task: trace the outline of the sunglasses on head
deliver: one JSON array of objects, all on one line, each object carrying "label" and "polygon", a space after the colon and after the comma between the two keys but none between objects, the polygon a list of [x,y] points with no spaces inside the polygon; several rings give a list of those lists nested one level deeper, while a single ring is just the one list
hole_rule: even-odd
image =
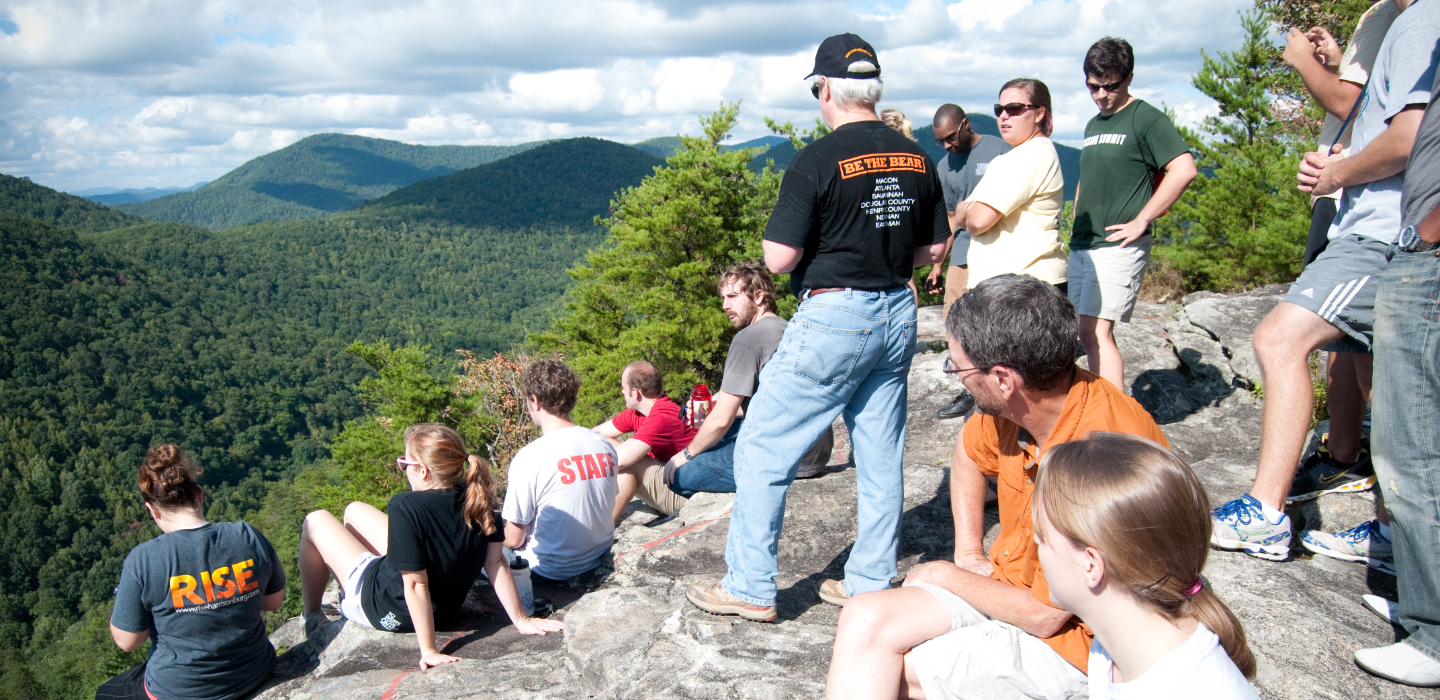
[{"label": "sunglasses on head", "polygon": [[1037,105],[1016,102],[1003,105],[997,103],[994,106],[994,113],[997,118],[1003,113],[1012,117],[1021,115],[1028,110],[1037,107]]},{"label": "sunglasses on head", "polygon": [[1122,80],[1107,84],[1102,84],[1092,83],[1087,80],[1086,85],[1089,90],[1092,94],[1103,90],[1108,93],[1114,93],[1124,82],[1123,78]]}]

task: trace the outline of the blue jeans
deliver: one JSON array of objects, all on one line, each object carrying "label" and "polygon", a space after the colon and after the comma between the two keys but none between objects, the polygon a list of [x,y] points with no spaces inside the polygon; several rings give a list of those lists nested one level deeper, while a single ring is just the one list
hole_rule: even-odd
[{"label": "blue jeans", "polygon": [[1380,277],[1375,307],[1372,441],[1376,471],[1391,520],[1399,599],[1398,618],[1409,634],[1409,645],[1440,661],[1440,423],[1436,423],[1440,410],[1440,259],[1435,251],[1416,253],[1396,252]]},{"label": "blue jeans", "polygon": [[705,451],[688,461],[675,472],[674,483],[669,485],[670,490],[683,497],[688,498],[699,492],[731,493],[736,491],[734,472],[734,456],[736,443],[744,420],[736,420],[721,439]]},{"label": "blue jeans", "polygon": [[888,588],[897,571],[899,527],[903,506],[903,460],[907,407],[908,372],[915,349],[916,312],[913,295],[906,286],[881,292],[853,290],[827,293],[803,299],[772,359],[763,368],[738,441],[735,472],[736,492],[726,550],[728,573],[721,584],[731,596],[755,605],[773,605],[776,597],[777,553],[787,491],[802,457],[841,412],[851,433],[857,470],[858,534],[845,568],[845,590],[851,595]]}]

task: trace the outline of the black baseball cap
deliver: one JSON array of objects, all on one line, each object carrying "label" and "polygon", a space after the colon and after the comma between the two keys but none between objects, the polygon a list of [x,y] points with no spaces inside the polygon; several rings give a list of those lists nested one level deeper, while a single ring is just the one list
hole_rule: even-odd
[{"label": "black baseball cap", "polygon": [[[817,52],[813,72],[805,77],[808,78],[818,75],[827,77],[864,79],[877,78],[880,74],[878,57],[872,46],[856,34],[846,33],[829,37],[822,42]],[[877,69],[867,72],[851,72],[849,66],[858,61],[865,61],[874,65]]]}]

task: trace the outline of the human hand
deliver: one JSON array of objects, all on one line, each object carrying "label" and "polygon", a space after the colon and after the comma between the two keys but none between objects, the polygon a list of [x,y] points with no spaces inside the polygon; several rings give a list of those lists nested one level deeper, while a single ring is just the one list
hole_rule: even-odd
[{"label": "human hand", "polygon": [[1149,222],[1140,218],[1127,223],[1109,226],[1105,230],[1114,232],[1106,237],[1106,241],[1113,242],[1119,241],[1122,248],[1138,239],[1146,233],[1149,227]]},{"label": "human hand", "polygon": [[933,294],[942,292],[944,288],[942,279],[943,265],[938,263],[934,265],[932,270],[926,278],[926,292]]},{"label": "human hand", "polygon": [[689,461],[684,458],[683,451],[675,454],[665,465],[663,475],[664,483],[668,486],[674,483],[675,476],[679,468]]},{"label": "human hand", "polygon": [[1307,152],[1298,167],[1297,179],[1298,189],[1316,196],[1325,196],[1337,191],[1341,188],[1335,181],[1335,169],[1331,166],[1343,158],[1341,146],[1336,143],[1330,156],[1320,152]]},{"label": "human hand", "polygon": [[974,553],[967,555],[958,555],[956,558],[956,566],[975,574],[982,576],[989,577],[993,571],[993,564],[989,558],[980,553]]},{"label": "human hand", "polygon": [[422,655],[419,664],[420,671],[428,668],[460,661],[461,659],[441,653],[437,651],[422,651]]},{"label": "human hand", "polygon": [[1297,28],[1292,27],[1287,33],[1286,40],[1286,45],[1282,53],[1282,59],[1285,64],[1292,67],[1296,67],[1305,61],[1321,61],[1317,56],[1317,47],[1308,34],[1302,32]]},{"label": "human hand", "polygon": [[514,624],[518,632],[524,635],[531,635],[542,636],[551,632],[561,632],[564,628],[564,624],[562,621],[545,618],[526,618]]},{"label": "human hand", "polygon": [[1343,55],[1343,51],[1336,40],[1325,28],[1317,26],[1310,29],[1306,34],[1313,47],[1313,52],[1316,59],[1333,71],[1338,69]]}]

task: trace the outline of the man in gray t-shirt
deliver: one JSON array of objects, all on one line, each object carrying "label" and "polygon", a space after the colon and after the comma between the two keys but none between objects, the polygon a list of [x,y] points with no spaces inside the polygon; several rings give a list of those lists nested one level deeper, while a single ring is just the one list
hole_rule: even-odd
[{"label": "man in gray t-shirt", "polygon": [[[1312,414],[1313,392],[1308,365],[1310,353],[1320,348],[1340,354],[1331,368],[1332,377],[1348,368],[1360,388],[1371,386],[1373,331],[1377,286],[1393,252],[1391,246],[1401,229],[1400,208],[1406,165],[1434,81],[1440,32],[1440,0],[1392,0],[1400,12],[1383,39],[1362,98],[1349,155],[1308,153],[1299,168],[1300,190],[1319,196],[1345,189],[1324,251],[1305,268],[1284,298],[1257,328],[1253,343],[1264,379],[1265,401],[1257,475],[1251,492],[1216,509],[1212,543],[1224,549],[1240,549],[1260,558],[1286,560],[1292,538],[1290,518],[1283,512],[1287,502],[1308,500],[1327,493],[1365,489],[1376,483],[1372,465],[1362,441],[1363,401],[1336,401],[1331,404],[1331,426],[1326,448],[1296,473]],[[1339,539],[1311,531],[1300,540],[1311,552],[1351,560],[1362,559],[1381,569],[1390,566],[1389,525],[1373,521]]]},{"label": "man in gray t-shirt", "polygon": [[[949,154],[936,165],[943,192],[952,236],[947,243],[949,264],[944,283],[944,301],[942,317],[958,297],[965,293],[968,283],[968,249],[971,238],[965,228],[965,207],[960,205],[967,201],[987,171],[989,163],[996,157],[1010,151],[1012,147],[1002,139],[974,132],[964,112],[959,106],[946,103],[937,110],[932,125],[936,140]],[[937,412],[938,417],[944,419],[966,415],[974,406],[973,397],[962,388],[961,392],[952,402]],[[933,293],[939,289],[941,266],[936,265],[927,279],[927,291]]]},{"label": "man in gray t-shirt", "polygon": [[[734,492],[734,450],[744,412],[759,387],[760,371],[776,352],[788,323],[776,313],[773,282],[768,271],[758,264],[735,265],[720,278],[719,289],[725,311],[734,327],[740,329],[733,339],[726,360],[723,377],[712,408],[687,447],[675,455],[662,467],[656,466],[646,472],[637,494],[646,504],[666,514],[674,512],[692,495],[699,492]],[[802,461],[797,479],[816,475],[827,463],[834,437],[827,431]]]}]

